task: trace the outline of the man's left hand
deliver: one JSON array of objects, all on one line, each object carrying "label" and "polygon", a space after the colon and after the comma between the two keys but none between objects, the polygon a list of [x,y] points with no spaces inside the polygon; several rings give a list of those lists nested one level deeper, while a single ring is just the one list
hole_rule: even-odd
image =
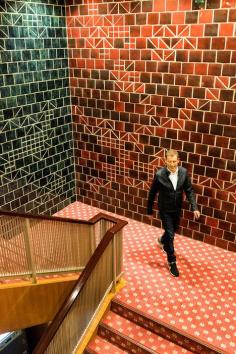
[{"label": "man's left hand", "polygon": [[199,210],[195,210],[194,213],[194,218],[199,219],[200,218],[200,214]]}]

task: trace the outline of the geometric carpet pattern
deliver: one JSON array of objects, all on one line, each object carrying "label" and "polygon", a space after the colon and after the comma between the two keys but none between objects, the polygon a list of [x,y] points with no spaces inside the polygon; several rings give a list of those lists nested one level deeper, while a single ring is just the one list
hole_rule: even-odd
[{"label": "geometric carpet pattern", "polygon": [[[157,238],[163,231],[153,226],[123,217],[117,216],[128,221],[128,225],[124,228],[124,264],[124,274],[127,284],[116,296],[117,300],[171,327],[175,327],[180,333],[196,338],[201,342],[208,344],[220,352],[232,354],[236,354],[236,254],[180,235],[176,235],[175,246],[177,257],[177,262],[180,272],[180,277],[176,278],[172,277],[168,271],[165,254],[157,246]],[[88,219],[100,211],[100,209],[76,201],[55,215],[59,216],[83,219]],[[113,317],[115,327],[124,327],[127,334],[127,325],[119,319]],[[177,352],[167,350],[168,354]],[[109,353],[103,350],[99,353]],[[110,321],[109,316],[105,321]]]}]

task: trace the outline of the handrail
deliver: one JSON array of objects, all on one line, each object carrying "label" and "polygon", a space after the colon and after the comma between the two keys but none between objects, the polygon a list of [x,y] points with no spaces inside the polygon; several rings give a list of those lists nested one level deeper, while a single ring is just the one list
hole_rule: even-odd
[{"label": "handrail", "polygon": [[114,237],[116,233],[122,229],[128,222],[124,220],[118,219],[103,213],[100,213],[89,221],[93,224],[95,219],[97,221],[103,219],[116,223],[111,229],[107,231],[89,261],[85,268],[82,272],[75,286],[63,304],[52,322],[47,329],[45,333],[41,338],[39,342],[33,352],[33,354],[43,354],[49,345],[51,341],[56,333],[59,327],[69,311],[72,306],[84,287],[88,279],[109,243]]},{"label": "handrail", "polygon": [[13,212],[7,211],[0,209],[0,215],[3,215],[17,217],[40,220],[47,220],[65,222],[72,223],[77,224],[75,223],[82,224],[88,224],[92,225],[104,217],[104,216],[107,217],[107,214],[103,213],[99,213],[90,219],[88,220],[77,220],[69,218],[66,218],[55,216],[41,215],[29,213],[25,213]]}]

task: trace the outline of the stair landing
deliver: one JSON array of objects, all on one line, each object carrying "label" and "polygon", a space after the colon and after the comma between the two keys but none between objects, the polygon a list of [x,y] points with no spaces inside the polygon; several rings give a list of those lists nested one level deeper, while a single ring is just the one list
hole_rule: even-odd
[{"label": "stair landing", "polygon": [[[236,330],[236,254],[204,243],[181,236],[176,234],[175,244],[177,256],[177,261],[180,272],[180,278],[172,277],[167,268],[165,254],[157,247],[156,238],[162,234],[161,229],[122,217],[129,222],[124,231],[124,268],[127,285],[117,294],[116,299],[120,302],[171,328],[175,328],[180,333],[212,347],[220,353],[234,354],[236,350],[236,340],[235,336]],[[88,219],[102,210],[79,202],[75,202],[61,211],[56,215],[73,218]]]}]

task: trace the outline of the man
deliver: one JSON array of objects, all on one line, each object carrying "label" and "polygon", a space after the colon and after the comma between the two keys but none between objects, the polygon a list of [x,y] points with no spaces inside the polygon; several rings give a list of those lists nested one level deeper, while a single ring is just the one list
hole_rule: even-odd
[{"label": "man", "polygon": [[194,218],[199,219],[200,215],[197,206],[195,196],[192,185],[187,173],[187,170],[179,165],[178,151],[170,149],[166,154],[166,167],[160,169],[155,176],[149,192],[147,207],[147,213],[152,219],[153,207],[153,203],[158,192],[158,207],[160,216],[164,230],[164,234],[158,238],[158,245],[167,255],[167,259],[171,275],[175,277],[179,277],[179,272],[176,263],[176,257],[174,247],[174,235],[178,228],[180,220],[180,216],[182,205],[183,191],[185,193],[188,200],[194,213]]}]

